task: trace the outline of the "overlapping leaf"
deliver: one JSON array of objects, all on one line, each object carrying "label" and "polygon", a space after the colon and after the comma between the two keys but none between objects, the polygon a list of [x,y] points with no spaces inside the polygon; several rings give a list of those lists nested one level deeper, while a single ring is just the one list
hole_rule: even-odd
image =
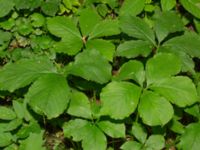
[{"label": "overlapping leaf", "polygon": [[148,91],[146,91],[142,94],[138,108],[139,113],[144,123],[151,126],[164,125],[172,119],[174,111],[172,105],[163,97],[154,92]]},{"label": "overlapping leaf", "polygon": [[87,80],[95,81],[95,82],[103,84],[109,81],[111,77],[111,66],[108,62],[98,51],[94,50],[88,50],[78,54],[75,58],[75,62],[72,63],[68,68],[68,73],[73,75],[81,77]]},{"label": "overlapping leaf", "polygon": [[11,63],[4,66],[0,71],[0,89],[3,90],[8,90],[12,92],[17,89],[28,85],[36,79],[42,75],[47,73],[56,72],[56,70],[53,65],[52,62],[45,57],[43,58],[24,59],[22,59],[15,63]]},{"label": "overlapping leaf", "polygon": [[69,94],[70,90],[68,85],[64,77],[60,75],[56,74],[47,74],[47,75],[40,77],[30,88],[26,96],[26,100],[27,99],[29,104],[34,111],[42,115],[46,115],[49,119],[57,117],[64,112],[64,111],[67,107],[69,100]]},{"label": "overlapping leaf", "polygon": [[81,50],[82,46],[82,38],[80,34],[78,29],[75,24],[72,20],[72,19],[66,17],[56,16],[58,17],[51,18],[47,20],[47,26],[49,31],[56,36],[61,38],[61,41],[55,44],[54,50],[57,52],[62,52],[70,55],[74,55]]},{"label": "overlapping leaf", "polygon": [[136,108],[138,103],[141,91],[141,88],[131,83],[125,82],[119,82],[113,81],[103,88],[103,89],[100,95],[100,98],[102,102],[101,114],[104,115],[108,115],[112,118],[115,119],[123,119],[128,116],[135,111]]}]

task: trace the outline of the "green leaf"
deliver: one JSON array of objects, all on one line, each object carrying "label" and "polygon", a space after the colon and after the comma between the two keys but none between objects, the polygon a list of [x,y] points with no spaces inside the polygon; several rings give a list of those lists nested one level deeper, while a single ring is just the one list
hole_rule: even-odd
[{"label": "green leaf", "polygon": [[200,119],[200,110],[198,102],[197,104],[191,106],[184,109],[185,112],[199,119]]},{"label": "green leaf", "polygon": [[14,3],[15,1],[15,6],[18,10],[23,9],[30,9],[31,11],[36,8],[40,6],[42,2],[42,0],[15,0]]},{"label": "green leaf", "polygon": [[130,114],[134,112],[137,106],[141,91],[141,88],[131,83],[125,82],[119,82],[113,81],[103,88],[101,94],[100,93],[100,98],[102,102],[101,114],[104,115],[109,115],[111,118],[116,119],[124,119],[124,118],[129,116]]},{"label": "green leaf", "polygon": [[0,30],[0,45],[1,45],[5,42],[10,41],[10,40],[12,36],[10,33],[11,32],[6,32],[2,30]]},{"label": "green leaf", "polygon": [[175,119],[173,119],[170,123],[170,127],[169,125],[170,130],[171,130],[176,133],[181,134],[185,133],[184,132],[184,128],[183,124],[182,124],[178,121]]},{"label": "green leaf", "polygon": [[26,36],[33,32],[33,30],[30,20],[25,18],[19,18],[16,22],[17,30],[21,35]]},{"label": "green leaf", "polygon": [[42,14],[38,13],[35,13],[30,16],[31,20],[31,24],[35,27],[41,27],[45,24],[46,20],[44,16]]},{"label": "green leaf", "polygon": [[151,89],[158,93],[162,95],[168,100],[174,104],[175,104],[180,107],[190,106],[191,105],[198,101],[197,91],[196,90],[195,86],[192,81],[192,80],[187,77],[179,76],[175,77],[173,77],[161,80],[153,84],[150,88]]},{"label": "green leaf", "polygon": [[151,135],[148,139],[145,144],[145,148],[149,149],[150,150],[160,150],[164,148],[165,146],[165,140],[163,136],[161,135]]},{"label": "green leaf", "polygon": [[200,144],[200,131],[199,133],[200,129],[200,123],[192,123],[187,126],[185,131],[183,135],[181,136],[180,141],[180,148],[184,150],[189,150],[187,149],[195,150],[199,150]]},{"label": "green leaf", "polygon": [[60,0],[45,0],[47,1],[43,1],[41,5],[41,8],[43,12],[47,15],[51,16],[55,16],[55,15],[59,9]]},{"label": "green leaf", "polygon": [[193,15],[198,18],[200,18],[200,1],[198,0],[180,0],[180,2],[185,9]]},{"label": "green leaf", "polygon": [[163,11],[168,11],[175,7],[176,5],[176,0],[161,0],[161,6]]},{"label": "green leaf", "polygon": [[17,138],[23,139],[28,137],[29,136],[31,135],[29,134],[36,133],[41,133],[41,129],[39,124],[35,121],[31,120],[33,121],[29,122],[29,124],[24,124],[23,127],[22,126],[16,134]]},{"label": "green leaf", "polygon": [[78,29],[75,24],[72,20],[66,17],[62,16],[56,16],[58,17],[51,18],[47,20],[47,26],[49,31],[54,35],[61,38],[61,41],[55,44],[54,49],[57,52],[61,52],[65,53],[69,55],[74,55],[81,50],[83,44],[82,42],[82,38],[80,34]]},{"label": "green leaf", "polygon": [[146,57],[151,53],[152,49],[152,44],[148,41],[137,40],[133,40],[131,41],[127,41],[119,45],[116,52],[116,56],[120,56],[128,58],[134,58],[140,56]]},{"label": "green leaf", "polygon": [[132,127],[132,133],[137,140],[144,144],[147,138],[147,132],[144,127],[140,124],[136,122],[135,122]]},{"label": "green leaf", "polygon": [[106,150],[107,145],[106,136],[102,133],[100,129],[95,126],[95,125],[88,123],[85,127],[84,131],[87,133],[85,138],[84,138],[82,142],[82,146],[84,150]]},{"label": "green leaf", "polygon": [[13,108],[16,114],[17,118],[24,119],[27,121],[29,121],[33,118],[32,117],[30,113],[27,108],[27,105],[25,101],[23,101],[23,103],[19,101],[15,100],[13,102]]},{"label": "green leaf", "polygon": [[[148,60],[147,64],[146,65],[146,73],[147,81],[148,85],[149,85],[154,82],[158,82],[160,80],[164,78],[171,77],[169,76],[175,75],[179,73],[181,69],[181,63],[180,58],[173,54],[169,53],[159,53],[156,55],[154,55],[154,57]],[[172,64],[174,65],[169,65],[169,63]]]},{"label": "green leaf", "polygon": [[113,138],[124,138],[125,136],[125,125],[122,123],[117,123],[109,121],[101,121],[97,123],[97,124],[101,130],[102,130],[108,135]]},{"label": "green leaf", "polygon": [[166,49],[170,49],[172,51],[180,51],[184,52],[188,54],[192,57],[196,57],[200,58],[200,53],[199,49],[200,45],[200,36],[197,34],[190,32],[191,33],[187,33],[181,36],[175,37],[165,42],[163,45]]},{"label": "green leaf", "polygon": [[88,98],[84,93],[76,91],[73,91],[70,97],[70,101],[69,106],[67,110],[67,113],[73,116],[81,117],[85,118],[89,118],[89,120],[92,116],[90,105],[90,102]]},{"label": "green leaf", "polygon": [[184,25],[180,17],[174,12],[170,11],[165,11],[167,12],[164,12],[156,19],[155,24],[155,28],[156,34],[158,38],[159,42],[160,42],[165,38],[166,38],[168,34],[180,31],[183,31],[184,27]]},{"label": "green leaf", "polygon": [[135,141],[128,141],[124,143],[120,148],[120,149],[125,150],[141,150],[142,148],[142,144]]},{"label": "green leaf", "polygon": [[0,8],[0,18],[5,16],[13,9],[14,5],[14,4],[13,0],[8,0],[10,1],[6,0],[0,0],[0,5],[1,3]]},{"label": "green leaf", "polygon": [[142,94],[138,108],[139,114],[142,119],[144,123],[150,126],[155,126],[160,125],[162,126],[169,122],[172,118],[174,113],[172,105],[163,97],[154,92],[148,91],[146,91]]},{"label": "green leaf", "polygon": [[142,86],[143,86],[143,83],[145,79],[145,76],[144,67],[142,63],[136,60],[131,60],[123,64],[114,78],[114,80],[129,80],[131,79],[137,82]]},{"label": "green leaf", "polygon": [[111,66],[107,60],[101,56],[99,52],[95,50],[86,50],[78,54],[75,58],[75,62],[72,63],[68,68],[68,73],[70,74],[84,78],[84,79],[94,81],[101,84],[108,82],[111,78]]},{"label": "green leaf", "polygon": [[92,33],[92,31],[96,24],[97,24],[102,20],[101,18],[95,10],[91,8],[89,9],[88,7],[87,9],[83,9],[80,13],[79,15],[80,15],[79,19],[79,23],[81,30],[82,35],[84,36],[88,36],[91,31]]},{"label": "green leaf", "polygon": [[99,23],[95,26],[94,27],[92,31],[89,35],[89,40],[95,38],[101,37],[108,36],[116,35],[120,33],[119,25],[119,21],[116,19],[112,20],[110,19],[106,19],[108,20],[104,20]]},{"label": "green leaf", "polygon": [[0,106],[0,119],[5,120],[12,120],[16,118],[16,115],[12,109],[5,106]]},{"label": "green leaf", "polygon": [[10,123],[5,123],[5,127],[4,127],[3,131],[12,131],[16,129],[21,125],[22,125],[22,120],[20,119],[15,119],[9,122]]},{"label": "green leaf", "polygon": [[154,46],[155,44],[155,36],[153,31],[145,21],[137,17],[131,16],[124,16],[120,18],[120,26],[123,32],[132,37],[137,38],[143,40],[150,41]]},{"label": "green leaf", "polygon": [[63,128],[64,136],[68,138],[72,137],[74,141],[80,141],[85,137],[87,133],[84,131],[84,127],[88,124],[88,121],[80,119],[74,119],[76,120],[71,120],[67,122],[63,125]]},{"label": "green leaf", "polygon": [[[43,137],[43,132],[39,132],[41,133],[30,133],[30,136],[26,139],[20,143],[19,150],[37,150],[35,149],[40,150],[46,150],[45,146],[44,148],[43,145],[44,144]],[[34,140],[34,145],[33,143]]]},{"label": "green leaf", "polygon": [[98,150],[105,150],[107,144],[105,135],[101,132],[101,130],[94,125],[85,120],[80,119],[76,119],[74,120],[70,120],[70,121],[65,123],[63,127],[65,137],[69,137],[67,138],[73,137],[73,140],[76,141],[82,141],[82,146],[84,150],[89,150],[93,149]]},{"label": "green leaf", "polygon": [[107,60],[112,61],[113,61],[113,58],[115,50],[115,45],[109,41],[108,41],[101,39],[93,39],[95,40],[90,40],[86,43],[86,47],[88,51],[89,50],[95,49],[100,52],[101,55],[104,56]]},{"label": "green leaf", "polygon": [[26,59],[22,59],[18,61],[15,63],[10,63],[4,66],[0,71],[0,89],[3,90],[8,90],[11,92],[19,88],[24,87],[28,85],[32,82],[34,81],[40,76],[47,73],[56,72],[56,71],[52,63],[45,57],[44,58],[40,57],[42,58]]},{"label": "green leaf", "polygon": [[11,133],[7,132],[3,132],[1,133],[0,131],[0,147],[4,147],[12,143],[12,137]]},{"label": "green leaf", "polygon": [[34,83],[29,89],[28,94],[27,92],[26,99],[27,99],[29,104],[33,110],[37,113],[46,115],[48,118],[49,119],[57,117],[64,112],[64,111],[67,107],[69,100],[69,94],[70,90],[67,83],[65,78],[63,76],[56,74],[48,74],[46,75],[41,77],[37,80]]},{"label": "green leaf", "polygon": [[120,13],[121,17],[123,15],[130,15],[135,16],[141,13],[144,8],[145,4],[145,0],[125,0],[123,3],[122,7],[120,9]]}]

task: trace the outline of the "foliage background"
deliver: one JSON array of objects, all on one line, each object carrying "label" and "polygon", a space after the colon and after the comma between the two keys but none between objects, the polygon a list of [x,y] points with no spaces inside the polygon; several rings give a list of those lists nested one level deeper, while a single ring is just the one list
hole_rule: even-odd
[{"label": "foliage background", "polygon": [[77,150],[81,149],[88,150],[119,150],[154,150],[169,149],[198,150],[200,146],[200,111],[199,107],[200,81],[199,67],[200,59],[200,0],[194,0],[59,0],[0,0],[0,137],[0,149],[7,150],[57,150],[72,149]]}]

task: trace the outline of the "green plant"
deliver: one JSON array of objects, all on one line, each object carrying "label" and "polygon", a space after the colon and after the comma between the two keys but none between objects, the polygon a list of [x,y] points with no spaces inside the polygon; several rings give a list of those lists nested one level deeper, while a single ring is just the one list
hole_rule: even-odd
[{"label": "green plant", "polygon": [[0,100],[0,148],[7,150],[42,150],[47,149],[60,150],[64,149],[105,150],[119,149],[126,150],[154,150],[169,149],[198,150],[200,145],[199,123],[200,115],[199,101],[200,87],[199,61],[200,57],[200,13],[199,0],[101,0],[0,0]]}]

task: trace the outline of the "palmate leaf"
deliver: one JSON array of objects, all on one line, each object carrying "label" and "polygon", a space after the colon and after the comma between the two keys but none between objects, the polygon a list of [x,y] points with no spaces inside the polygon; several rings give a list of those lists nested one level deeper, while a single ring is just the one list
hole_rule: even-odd
[{"label": "palmate leaf", "polygon": [[113,81],[103,88],[102,93],[101,91],[100,98],[102,103],[102,107],[100,112],[102,116],[103,115],[109,115],[111,118],[116,119],[124,119],[124,118],[129,116],[130,114],[134,112],[137,106],[141,91],[141,88],[131,83],[125,82],[119,82]]},{"label": "palmate leaf", "polygon": [[8,90],[11,92],[19,88],[21,88],[28,85],[32,82],[34,81],[40,76],[47,73],[51,73],[56,72],[56,69],[54,67],[52,62],[45,57],[41,58],[23,59],[20,60],[15,63],[10,63],[4,66],[0,71],[0,89],[3,90]]},{"label": "palmate leaf", "polygon": [[179,106],[180,107],[190,106],[191,105],[198,101],[197,91],[196,90],[195,86],[192,81],[192,80],[187,77],[179,76],[175,77],[172,77],[164,79],[159,81],[159,80],[150,86],[150,90],[151,89],[158,93],[162,95],[168,100],[173,103]]},{"label": "palmate leaf", "polygon": [[58,17],[51,18],[47,20],[47,26],[49,31],[54,35],[61,38],[61,41],[55,44],[54,49],[57,52],[61,52],[65,53],[69,55],[74,55],[81,50],[83,44],[82,42],[82,38],[80,34],[78,29],[73,21],[69,18],[62,16],[56,16]]},{"label": "palmate leaf", "polygon": [[84,78],[84,79],[94,81],[101,84],[108,82],[111,78],[111,66],[109,63],[98,51],[94,50],[86,50],[81,53],[78,54],[75,58],[75,62],[69,65],[67,69],[69,74],[70,74]]},{"label": "palmate leaf", "polygon": [[48,119],[54,118],[57,117],[64,112],[64,111],[67,107],[69,100],[69,94],[70,90],[68,85],[67,82],[63,76],[56,74],[48,74],[46,75],[41,77],[36,81],[34,83],[29,89],[28,93],[27,93],[25,98],[26,98],[29,104],[33,110],[37,113],[42,115],[46,115]]},{"label": "palmate leaf", "polygon": [[145,124],[152,126],[162,125],[162,126],[169,122],[172,118],[174,113],[172,105],[163,97],[162,97],[158,94],[154,92],[148,91],[146,91],[142,94],[138,108],[138,111],[140,116]]},{"label": "palmate leaf", "polygon": [[120,26],[123,32],[132,37],[147,41],[148,41],[154,45],[155,45],[155,36],[153,31],[145,21],[140,18],[133,16],[124,16],[120,17]]}]

